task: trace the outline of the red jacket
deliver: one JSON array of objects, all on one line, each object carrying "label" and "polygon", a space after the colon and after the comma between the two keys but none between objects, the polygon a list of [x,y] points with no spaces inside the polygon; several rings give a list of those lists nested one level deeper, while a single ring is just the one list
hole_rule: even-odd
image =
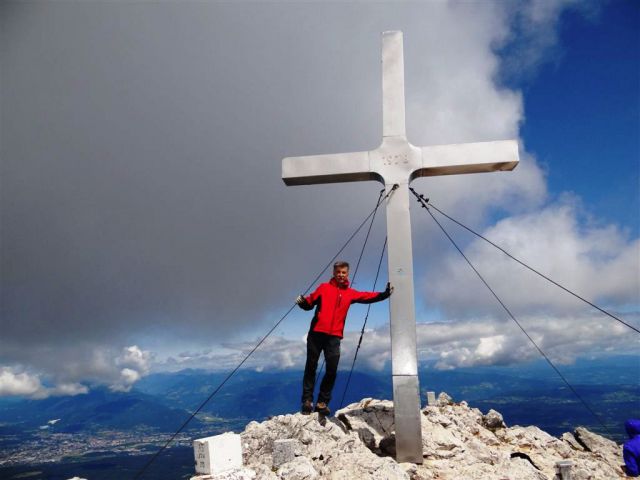
[{"label": "red jacket", "polygon": [[349,287],[349,283],[341,287],[333,277],[330,282],[321,284],[315,291],[305,298],[306,304],[301,304],[301,309],[310,310],[315,306],[316,310],[311,325],[310,331],[320,332],[335,336],[342,338],[346,316],[349,308],[352,303],[374,303],[385,299],[389,297],[391,293],[385,292],[360,292]]}]

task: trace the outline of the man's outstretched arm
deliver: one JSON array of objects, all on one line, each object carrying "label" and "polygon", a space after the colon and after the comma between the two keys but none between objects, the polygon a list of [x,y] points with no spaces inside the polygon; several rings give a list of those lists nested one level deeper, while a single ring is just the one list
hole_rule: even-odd
[{"label": "man's outstretched arm", "polygon": [[367,304],[374,303],[385,300],[390,297],[393,292],[393,288],[388,281],[385,291],[381,292],[359,292],[356,296],[352,301],[352,303],[358,303]]}]

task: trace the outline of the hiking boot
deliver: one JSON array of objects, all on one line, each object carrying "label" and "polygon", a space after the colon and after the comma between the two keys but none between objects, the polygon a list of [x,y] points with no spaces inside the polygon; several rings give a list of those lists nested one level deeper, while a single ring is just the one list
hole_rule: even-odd
[{"label": "hiking boot", "polygon": [[325,402],[318,402],[315,408],[315,412],[317,412],[322,415],[327,416],[329,416],[331,412],[328,406]]},{"label": "hiking boot", "polygon": [[301,412],[303,415],[308,415],[312,413],[313,409],[313,404],[310,400],[308,400],[302,403]]}]

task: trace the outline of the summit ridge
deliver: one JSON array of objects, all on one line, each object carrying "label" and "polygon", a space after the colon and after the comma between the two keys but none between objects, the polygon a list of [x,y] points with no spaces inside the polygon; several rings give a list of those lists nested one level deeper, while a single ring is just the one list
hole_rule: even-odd
[{"label": "summit ridge", "polygon": [[[238,480],[313,480],[317,479],[346,480],[360,479],[397,480],[562,480],[557,465],[560,461],[571,462],[571,480],[607,480],[623,478],[621,448],[614,442],[580,427],[557,438],[534,426],[506,426],[500,413],[492,410],[485,414],[465,402],[455,403],[447,394],[441,393],[435,405],[422,408],[421,417],[423,464],[398,463],[394,460],[395,442],[393,401],[366,398],[339,410],[325,421],[316,414],[309,415],[295,414],[279,415],[262,422],[251,421],[241,434],[244,468],[212,477],[202,476],[193,479]],[[282,459],[275,445],[283,440],[288,443],[289,457]]]}]

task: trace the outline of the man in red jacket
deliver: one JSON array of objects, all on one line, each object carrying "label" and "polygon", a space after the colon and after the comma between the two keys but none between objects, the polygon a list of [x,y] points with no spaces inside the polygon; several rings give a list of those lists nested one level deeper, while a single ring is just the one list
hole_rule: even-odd
[{"label": "man in red jacket", "polygon": [[303,309],[308,310],[315,308],[315,312],[307,338],[307,356],[303,381],[302,406],[301,410],[303,414],[310,414],[313,410],[313,395],[317,365],[320,353],[324,352],[326,371],[321,383],[318,400],[314,410],[324,415],[329,415],[330,411],[328,407],[336,377],[340,354],[340,343],[343,336],[344,326],[349,307],[353,303],[374,303],[387,299],[391,294],[393,289],[388,282],[385,292],[359,292],[349,287],[349,263],[342,261],[334,263],[333,278],[327,283],[323,283],[312,293],[308,297],[299,296],[295,302]]}]

